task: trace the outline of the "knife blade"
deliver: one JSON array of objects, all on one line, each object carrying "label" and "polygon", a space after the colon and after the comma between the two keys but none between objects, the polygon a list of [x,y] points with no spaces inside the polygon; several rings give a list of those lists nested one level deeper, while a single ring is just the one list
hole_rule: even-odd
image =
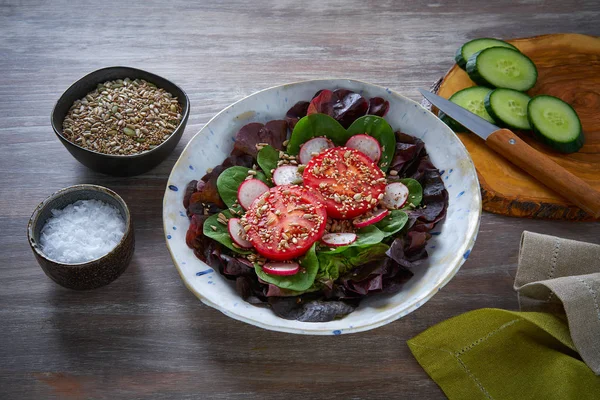
[{"label": "knife blade", "polygon": [[419,88],[420,93],[430,102],[449,116],[485,140],[490,135],[494,132],[500,129],[500,128],[475,114],[456,104],[437,95]]},{"label": "knife blade", "polygon": [[430,102],[439,109],[465,127],[486,141],[486,145],[512,163],[519,167],[542,183],[596,218],[600,218],[600,193],[587,183],[564,168],[547,156],[530,146],[510,130],[500,128],[473,113],[433,93],[420,89],[420,93]]}]

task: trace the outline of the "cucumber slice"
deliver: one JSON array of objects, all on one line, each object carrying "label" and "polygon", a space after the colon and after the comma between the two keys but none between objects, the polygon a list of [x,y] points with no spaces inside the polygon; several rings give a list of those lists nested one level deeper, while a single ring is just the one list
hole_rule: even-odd
[{"label": "cucumber slice", "polygon": [[533,62],[526,56],[518,51],[512,49],[500,47],[492,47],[481,51],[472,55],[467,62],[467,72],[472,80],[478,84],[483,86],[508,88],[521,91],[526,91],[532,88],[535,84],[537,80],[537,70]]},{"label": "cucumber slice", "polygon": [[584,144],[584,137],[580,120],[574,109],[567,103],[556,97],[545,95],[539,95],[530,100],[527,110],[530,123],[537,139],[560,152],[567,153],[577,152]]},{"label": "cucumber slice", "polygon": [[[489,115],[485,108],[484,101],[486,96],[493,90],[485,87],[476,86],[463,89],[457,92],[450,97],[448,100],[472,112],[492,123],[495,123],[494,119]],[[440,119],[456,132],[457,131],[464,132],[469,131],[444,113],[440,111],[438,115]]]},{"label": "cucumber slice", "polygon": [[456,52],[455,56],[455,60],[459,67],[466,71],[466,65],[469,58],[474,54],[484,49],[492,47],[504,47],[511,48],[518,51],[516,47],[508,43],[501,40],[490,38],[478,38],[470,41],[462,45]]},{"label": "cucumber slice", "polygon": [[510,128],[524,130],[531,130],[531,126],[528,119],[527,106],[531,99],[527,94],[511,89],[498,88],[489,92],[484,101],[486,110],[494,120],[499,121],[501,124]]}]

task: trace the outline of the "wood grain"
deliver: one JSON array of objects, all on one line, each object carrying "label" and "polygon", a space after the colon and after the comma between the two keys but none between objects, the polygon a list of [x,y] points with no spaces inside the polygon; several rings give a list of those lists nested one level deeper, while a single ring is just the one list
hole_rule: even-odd
[{"label": "wood grain", "polygon": [[[452,281],[422,307],[401,320],[369,332],[339,337],[310,337],[271,332],[238,322],[199,302],[183,285],[164,245],[161,216],[162,198],[169,171],[186,143],[216,112],[254,91],[290,81],[336,76],[360,79],[391,88],[415,100],[421,100],[416,88],[426,87],[449,68],[455,49],[463,42],[480,36],[521,37],[557,32],[597,34],[600,6],[597,1],[544,1],[497,1],[485,4],[475,0],[441,2],[336,0],[332,1],[217,1],[74,2],[0,1],[0,228],[0,399],[168,399],[444,399],[444,395],[413,358],[404,342],[430,326],[463,312],[484,307],[517,308],[513,285],[520,234],[524,229],[600,244],[600,224],[518,219],[484,213],[477,242],[467,262]],[[143,68],[172,80],[185,89],[191,100],[191,116],[181,142],[169,159],[147,174],[130,178],[117,178],[94,173],[75,161],[58,141],[50,128],[50,111],[61,93],[74,81],[89,72],[108,65],[126,65]],[[39,201],[58,189],[77,183],[94,183],[114,189],[128,204],[135,224],[136,250],[131,266],[120,278],[105,288],[79,294],[60,287],[47,278],[36,263],[26,241],[26,222]]]},{"label": "wood grain", "polygon": [[[524,141],[600,191],[600,89],[600,38],[576,34],[555,34],[512,40],[508,40],[532,59],[538,70],[537,84],[529,91],[529,95],[547,94],[559,97],[573,106],[581,119],[586,142],[579,152],[565,155],[554,151],[539,142],[526,132],[517,132]],[[559,219],[589,220],[595,217],[584,212],[559,193],[550,189],[487,147],[481,139],[469,133],[461,133],[459,136],[471,154],[478,171],[482,191],[485,211],[514,216]],[[437,93],[446,99],[458,90],[475,85],[464,71],[455,65],[444,78]]]},{"label": "wood grain", "polygon": [[595,218],[600,217],[600,193],[586,182],[552,160],[526,143],[513,132],[507,129],[499,129],[491,134],[486,140],[486,145],[532,176],[538,181],[570,201]]}]

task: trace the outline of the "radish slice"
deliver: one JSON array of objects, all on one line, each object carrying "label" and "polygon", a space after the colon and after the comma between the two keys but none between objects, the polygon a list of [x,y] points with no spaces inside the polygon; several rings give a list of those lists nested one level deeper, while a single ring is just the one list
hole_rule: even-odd
[{"label": "radish slice", "polygon": [[381,156],[381,147],[378,141],[374,138],[365,134],[353,135],[346,143],[345,146],[351,148],[355,149],[362,152],[370,158],[376,163],[378,162]]},{"label": "radish slice", "polygon": [[239,218],[230,218],[228,222],[228,231],[234,243],[243,248],[252,248],[253,246],[245,237],[245,233],[241,224]]},{"label": "radish slice", "polygon": [[321,238],[322,242],[328,246],[333,247],[345,246],[350,244],[357,240],[357,236],[355,233],[330,233],[325,235]]},{"label": "radish slice", "polygon": [[238,201],[243,208],[247,210],[251,205],[255,199],[265,192],[269,190],[269,188],[266,184],[261,181],[257,179],[250,179],[243,182],[238,189]]},{"label": "radish slice", "polygon": [[326,149],[334,147],[333,143],[329,139],[322,137],[316,137],[305,142],[301,147],[299,153],[299,159],[302,164],[306,165],[314,155],[320,153]]},{"label": "radish slice", "polygon": [[277,167],[273,173],[273,182],[278,186],[282,185],[297,184],[302,180],[302,175],[298,171],[298,166],[288,165]]},{"label": "radish slice", "polygon": [[382,209],[376,211],[372,213],[368,213],[353,220],[353,224],[358,228],[365,227],[378,222],[385,218],[390,212],[386,209]]},{"label": "radish slice", "polygon": [[389,209],[399,209],[404,206],[408,198],[409,194],[409,190],[407,186],[400,182],[389,183],[386,187],[384,195],[381,201],[382,205]]},{"label": "radish slice", "polygon": [[295,275],[300,269],[300,265],[294,262],[290,263],[280,262],[270,262],[265,264],[262,268],[265,273],[273,275],[285,276],[288,275]]}]

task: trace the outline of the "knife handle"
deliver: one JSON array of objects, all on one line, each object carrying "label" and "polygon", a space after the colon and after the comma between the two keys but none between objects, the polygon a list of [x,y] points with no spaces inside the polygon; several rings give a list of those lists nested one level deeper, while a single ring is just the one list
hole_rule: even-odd
[{"label": "knife handle", "polygon": [[596,218],[600,217],[600,193],[587,183],[564,168],[545,155],[534,149],[508,129],[500,129],[490,134],[485,143],[496,152],[534,177],[539,181]]}]

